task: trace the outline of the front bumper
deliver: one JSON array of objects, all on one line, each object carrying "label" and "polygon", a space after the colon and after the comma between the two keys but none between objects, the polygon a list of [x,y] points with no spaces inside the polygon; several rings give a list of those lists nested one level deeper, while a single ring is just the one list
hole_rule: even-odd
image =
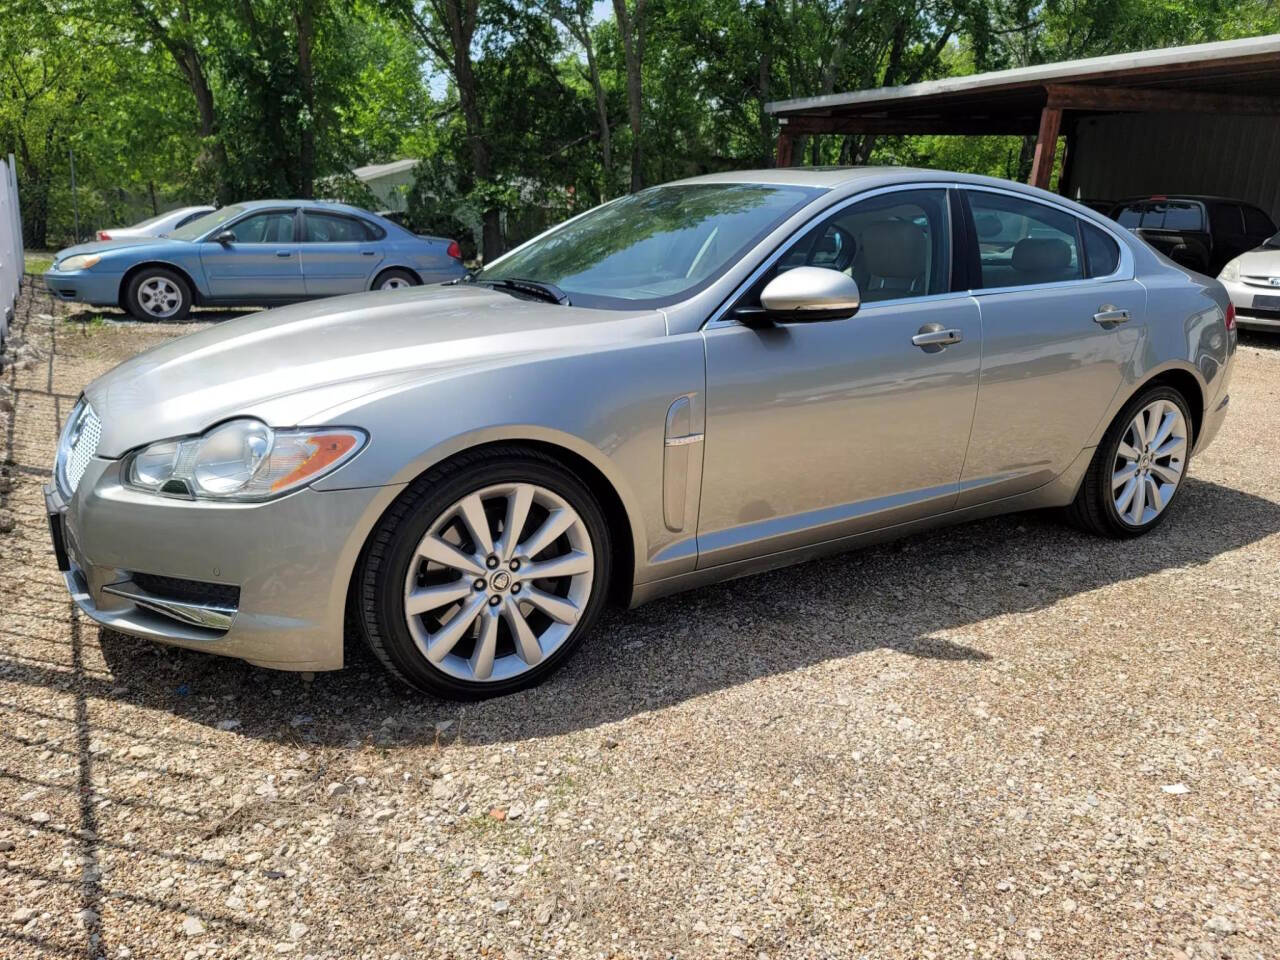
[{"label": "front bumper", "polygon": [[91,305],[106,306],[118,305],[120,298],[120,290],[123,274],[102,273],[91,269],[65,272],[50,268],[43,276],[46,286],[54,296],[61,300],[87,303]]},{"label": "front bumper", "polygon": [[1241,281],[1231,281],[1219,278],[1226,289],[1236,311],[1237,326],[1254,329],[1280,330],[1280,287],[1265,287]]},{"label": "front bumper", "polygon": [[[45,488],[46,506],[65,547],[67,586],[80,609],[96,622],[124,633],[240,659],[268,668],[313,671],[342,667],[344,611],[350,576],[368,531],[403,486],[365,488],[322,492],[307,488],[270,502],[237,504],[165,498],[128,489],[120,483],[120,462],[94,458],[68,503],[53,483]],[[162,585],[175,579],[205,590],[171,595]]]}]

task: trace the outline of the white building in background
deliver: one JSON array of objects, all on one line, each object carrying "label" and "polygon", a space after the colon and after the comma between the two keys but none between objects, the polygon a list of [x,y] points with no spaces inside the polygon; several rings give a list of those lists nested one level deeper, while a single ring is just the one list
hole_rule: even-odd
[{"label": "white building in background", "polygon": [[354,177],[366,185],[378,200],[377,212],[382,213],[391,212],[404,213],[407,209],[407,198],[414,181],[413,170],[418,161],[414,159],[400,159],[389,163],[375,164],[354,168],[351,172]]}]

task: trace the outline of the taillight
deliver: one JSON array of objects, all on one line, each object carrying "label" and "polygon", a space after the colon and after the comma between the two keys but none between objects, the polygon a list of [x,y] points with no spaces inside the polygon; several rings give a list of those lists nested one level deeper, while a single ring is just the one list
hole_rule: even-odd
[{"label": "taillight", "polygon": [[1233,302],[1229,302],[1225,314],[1225,326],[1228,331],[1235,329],[1236,325],[1236,310]]},{"label": "taillight", "polygon": [[97,239],[100,241],[107,241],[111,239],[110,235],[106,231],[100,230],[97,233]]},{"label": "taillight", "polygon": [[447,255],[452,258],[458,260],[462,260],[462,252],[459,244],[456,240],[450,242],[447,248]]}]

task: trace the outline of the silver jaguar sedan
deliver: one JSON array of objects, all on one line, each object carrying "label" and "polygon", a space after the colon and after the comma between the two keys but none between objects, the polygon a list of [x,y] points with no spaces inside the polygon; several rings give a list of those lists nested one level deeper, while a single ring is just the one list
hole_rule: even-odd
[{"label": "silver jaguar sedan", "polygon": [[1061,507],[1089,531],[1119,538],[1145,533],[1163,521],[1176,502],[1194,453],[1210,442],[1224,420],[1236,331],[1223,285],[1178,267],[1106,218],[1055,195],[1000,180],[927,171],[865,168],[776,170],[715,175],[654,187],[606,204],[552,229],[458,283],[336,298],[247,316],[149,350],[89,385],[67,420],[46,497],[56,555],[74,599],[94,621],[123,632],[292,671],[341,668],[345,622],[352,623],[391,672],[424,691],[462,699],[506,693],[538,682],[567,660],[610,600],[627,604],[949,523],[1028,508]]}]

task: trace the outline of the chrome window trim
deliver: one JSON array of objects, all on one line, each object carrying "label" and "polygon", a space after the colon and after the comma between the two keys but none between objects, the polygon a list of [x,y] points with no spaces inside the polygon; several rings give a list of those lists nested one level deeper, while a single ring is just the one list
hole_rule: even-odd
[{"label": "chrome window trim", "polygon": [[[855,203],[888,193],[932,189],[950,190],[961,185],[945,181],[920,181],[883,186],[848,196],[818,211],[783,240],[725,299],[702,325],[703,330],[731,326],[743,326],[736,320],[725,316],[739,297],[785,254],[797,240],[820,223]],[[971,292],[966,290],[954,290],[939,294],[889,299],[862,305],[859,311],[907,302],[918,303],[971,296]],[[950,206],[948,202],[948,249],[954,257],[955,231],[950,221]]]},{"label": "chrome window trim", "polygon": [[1105,276],[1036,284],[1023,284],[992,288],[974,288],[968,292],[975,297],[1032,289],[1045,290],[1072,288],[1085,285],[1131,280],[1136,276],[1136,265],[1131,248],[1112,227],[1092,218],[1086,218],[1060,204],[1017,191],[984,185],[970,184],[956,184],[961,191],[968,190],[999,194],[1045,206],[1084,222],[1094,225],[1110,236],[1121,248],[1116,270]]}]

